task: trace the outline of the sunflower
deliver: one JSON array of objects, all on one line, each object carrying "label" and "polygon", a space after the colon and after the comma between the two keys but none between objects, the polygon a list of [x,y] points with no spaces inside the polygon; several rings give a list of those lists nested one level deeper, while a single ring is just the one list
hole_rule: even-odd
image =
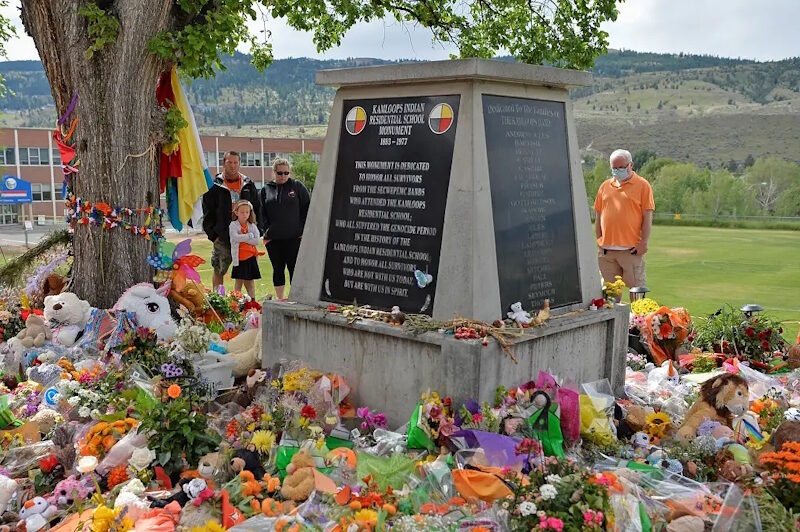
[{"label": "sunflower", "polygon": [[647,427],[646,432],[653,437],[662,438],[666,435],[670,428],[671,424],[669,415],[663,412],[649,414],[646,418]]}]

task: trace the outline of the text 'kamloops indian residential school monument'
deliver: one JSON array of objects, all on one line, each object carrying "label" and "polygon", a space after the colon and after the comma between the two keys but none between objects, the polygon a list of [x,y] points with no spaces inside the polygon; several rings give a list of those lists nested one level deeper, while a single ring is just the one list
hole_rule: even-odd
[{"label": "text 'kamloops indian residential school monument'", "polygon": [[[400,425],[412,414],[404,410],[430,388],[457,399],[492,400],[498,384],[523,383],[545,370],[573,382],[587,382],[607,377],[618,394],[623,388],[629,307],[588,311],[592,299],[600,296],[601,285],[568,88],[589,84],[592,76],[584,72],[488,60],[471,59],[322,71],[317,74],[318,84],[338,86],[291,292],[291,302],[268,302],[264,307],[264,367],[282,360],[302,360],[312,367],[343,375],[354,390],[356,401],[386,412],[391,425]],[[325,310],[329,304],[359,304],[386,311],[397,305],[405,314],[428,314],[434,319],[473,318],[490,323],[505,316],[515,301],[534,313],[547,299],[551,300],[552,316],[545,326],[528,329],[511,347],[516,363],[494,342],[464,341],[436,332],[414,335],[397,326],[363,318],[350,324],[346,317]]]}]

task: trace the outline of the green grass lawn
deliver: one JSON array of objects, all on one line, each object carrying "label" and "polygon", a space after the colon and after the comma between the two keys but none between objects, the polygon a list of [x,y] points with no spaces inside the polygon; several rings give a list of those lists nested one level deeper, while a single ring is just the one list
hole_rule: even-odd
[{"label": "green grass lawn", "polygon": [[659,303],[669,306],[684,306],[694,316],[702,316],[714,312],[727,302],[738,308],[747,303],[761,304],[767,314],[784,322],[785,338],[792,340],[796,338],[800,316],[800,233],[793,231],[707,228],[700,227],[654,226],[647,255],[647,272],[649,295]]},{"label": "green grass lawn", "polygon": [[[194,235],[192,238],[192,254],[198,255],[207,261],[197,268],[204,286],[210,288],[212,285],[212,269],[210,260],[211,256],[212,246],[211,242],[203,235]],[[262,299],[267,294],[275,295],[272,283],[272,266],[267,256],[264,255],[259,258],[258,262],[261,275],[261,279],[256,281],[256,292],[258,299]],[[227,275],[225,277],[225,288],[229,291],[233,289],[234,282],[230,275],[232,268],[229,268]],[[177,238],[170,238],[171,241],[177,242],[186,238],[185,235]],[[258,246],[260,251],[265,251],[262,243]],[[287,286],[289,281],[287,270],[286,274]]]}]

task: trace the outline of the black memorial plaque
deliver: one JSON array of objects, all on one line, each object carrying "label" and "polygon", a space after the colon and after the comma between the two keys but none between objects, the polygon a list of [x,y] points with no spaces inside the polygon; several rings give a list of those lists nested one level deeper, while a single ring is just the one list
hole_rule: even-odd
[{"label": "black memorial plaque", "polygon": [[370,305],[374,308],[390,309],[394,304],[407,312],[432,314],[437,280],[444,216],[452,162],[460,96],[456,95],[438,96],[344,100],[343,114],[321,294],[323,300],[348,304]]},{"label": "black memorial plaque", "polygon": [[525,309],[540,309],[546,299],[550,299],[551,307],[564,306],[582,301],[578,266],[564,103],[541,100],[489,95],[482,96],[501,302],[503,316],[513,303],[520,301]]}]

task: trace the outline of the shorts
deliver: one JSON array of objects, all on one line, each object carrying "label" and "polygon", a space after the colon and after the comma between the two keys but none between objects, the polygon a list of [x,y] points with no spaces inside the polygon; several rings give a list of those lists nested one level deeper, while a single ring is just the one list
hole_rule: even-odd
[{"label": "shorts", "polygon": [[604,281],[613,283],[617,275],[621,276],[628,289],[635,287],[642,287],[646,286],[646,264],[644,256],[636,255],[631,254],[631,250],[605,250],[601,248],[598,254],[598,262],[600,271]]},{"label": "shorts", "polygon": [[215,242],[214,241],[211,257],[211,262],[214,273],[223,276],[226,274],[232,262],[232,258],[230,244],[220,240]]}]

